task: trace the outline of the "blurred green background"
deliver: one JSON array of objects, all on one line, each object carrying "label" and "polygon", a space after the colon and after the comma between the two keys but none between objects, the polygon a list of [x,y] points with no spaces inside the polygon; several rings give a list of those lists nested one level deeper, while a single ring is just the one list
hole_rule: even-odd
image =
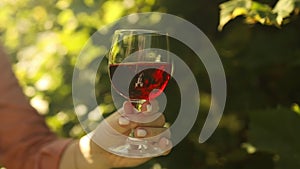
[{"label": "blurred green background", "polygon": [[[210,139],[202,144],[198,144],[198,137],[210,103],[210,86],[206,72],[200,61],[195,61],[188,56],[193,54],[183,50],[177,51],[180,56],[187,56],[184,60],[190,66],[199,82],[201,97],[200,113],[194,127],[187,137],[173,149],[172,153],[165,157],[156,158],[137,168],[142,169],[253,169],[295,169],[300,167],[300,77],[300,20],[298,15],[300,4],[300,0],[262,0],[258,1],[242,0],[221,1],[217,0],[169,0],[67,0],[0,0],[0,39],[13,63],[13,68],[31,104],[44,116],[49,127],[60,136],[78,138],[85,134],[79,124],[74,112],[71,92],[72,74],[76,59],[87,40],[100,27],[113,22],[124,16],[132,13],[157,11],[172,14],[183,18],[191,22],[201,29],[209,38],[218,52],[225,68],[228,88],[227,102],[223,117],[217,129]],[[106,85],[99,85],[97,92],[99,107],[104,114],[108,114],[114,111],[110,90],[110,86],[107,74],[107,69],[100,69],[98,73]],[[173,106],[164,114],[171,120],[177,117],[172,112],[179,107]],[[96,115],[87,113],[87,117],[93,119]],[[167,90],[172,91],[172,84]]]}]

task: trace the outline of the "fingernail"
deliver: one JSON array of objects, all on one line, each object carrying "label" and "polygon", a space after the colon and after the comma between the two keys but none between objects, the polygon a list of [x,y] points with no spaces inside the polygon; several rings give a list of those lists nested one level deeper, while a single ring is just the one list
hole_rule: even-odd
[{"label": "fingernail", "polygon": [[120,117],[118,123],[119,121],[119,125],[127,125],[131,122],[126,118],[124,117]]},{"label": "fingernail", "polygon": [[145,106],[145,108],[146,110],[142,112],[145,114],[150,114],[152,110],[152,105],[148,104]]},{"label": "fingernail", "polygon": [[168,139],[164,137],[160,139],[159,144],[160,147],[165,147],[169,145],[170,143],[169,139]]},{"label": "fingernail", "polygon": [[137,129],[136,133],[138,137],[145,137],[147,135],[147,131],[143,129]]}]

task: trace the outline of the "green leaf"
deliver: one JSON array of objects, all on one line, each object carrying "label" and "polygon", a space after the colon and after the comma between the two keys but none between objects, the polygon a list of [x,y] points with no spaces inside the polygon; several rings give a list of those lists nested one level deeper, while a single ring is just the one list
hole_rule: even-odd
[{"label": "green leaf", "polygon": [[280,25],[282,23],[283,19],[289,16],[290,16],[290,14],[294,11],[295,5],[296,0],[279,0],[275,6],[273,10],[273,12],[277,13],[278,14],[277,17],[277,21]]},{"label": "green leaf", "polygon": [[233,0],[220,4],[220,20],[218,28],[218,30],[222,30],[222,29],[224,26],[226,24],[231,20],[238,16],[247,14],[249,10],[251,7],[252,1],[250,0]]},{"label": "green leaf", "polygon": [[250,22],[258,22],[265,25],[273,25],[277,26],[281,25],[277,23],[276,18],[277,14],[273,13],[272,8],[268,5],[253,1],[251,8],[251,10],[247,16],[248,17],[248,21],[250,20],[254,20]]},{"label": "green leaf", "polygon": [[294,169],[300,167],[300,137],[299,133],[300,129],[300,116],[294,112],[287,109],[281,108],[273,109],[261,111],[255,111],[250,113],[249,140],[251,144],[255,146],[257,150],[270,152],[278,155],[277,162],[278,167],[284,169]]},{"label": "green leaf", "polygon": [[279,0],[276,4],[274,8],[273,8],[267,4],[262,3],[250,0],[231,0],[220,4],[221,11],[220,9],[220,20],[218,29],[221,31],[225,24],[226,24],[231,20],[241,15],[245,16],[247,23],[256,23],[258,22],[264,25],[273,25],[278,27],[284,23],[283,21],[288,17],[295,11],[295,14],[298,14],[300,10],[300,0]]}]

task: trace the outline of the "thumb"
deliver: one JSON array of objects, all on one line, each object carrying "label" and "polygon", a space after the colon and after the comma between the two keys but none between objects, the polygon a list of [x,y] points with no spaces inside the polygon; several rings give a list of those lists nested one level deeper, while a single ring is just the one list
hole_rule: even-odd
[{"label": "thumb", "polygon": [[130,121],[125,115],[128,114],[134,113],[131,105],[128,105],[128,101],[123,104],[123,107],[118,110],[108,117],[102,120],[95,130],[88,134],[88,135],[95,143],[104,148],[112,145],[116,145],[120,144],[126,140],[133,129],[137,127],[138,123]]},{"label": "thumb", "polygon": [[123,107],[118,110],[114,113],[105,119],[104,119],[102,123],[105,123],[102,125],[108,125],[113,129],[120,134],[125,134],[125,135],[131,132],[131,130],[137,127],[138,125],[139,124],[135,122],[128,118],[128,116],[132,115],[135,113],[132,107],[129,102],[125,102],[123,105]]}]

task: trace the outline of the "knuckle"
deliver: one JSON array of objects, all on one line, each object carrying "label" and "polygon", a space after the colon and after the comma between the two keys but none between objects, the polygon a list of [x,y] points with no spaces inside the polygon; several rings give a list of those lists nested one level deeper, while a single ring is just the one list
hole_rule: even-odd
[{"label": "knuckle", "polygon": [[164,120],[166,120],[164,115],[162,115],[158,118],[158,122],[157,122],[159,126],[163,126],[164,125],[166,121]]}]

